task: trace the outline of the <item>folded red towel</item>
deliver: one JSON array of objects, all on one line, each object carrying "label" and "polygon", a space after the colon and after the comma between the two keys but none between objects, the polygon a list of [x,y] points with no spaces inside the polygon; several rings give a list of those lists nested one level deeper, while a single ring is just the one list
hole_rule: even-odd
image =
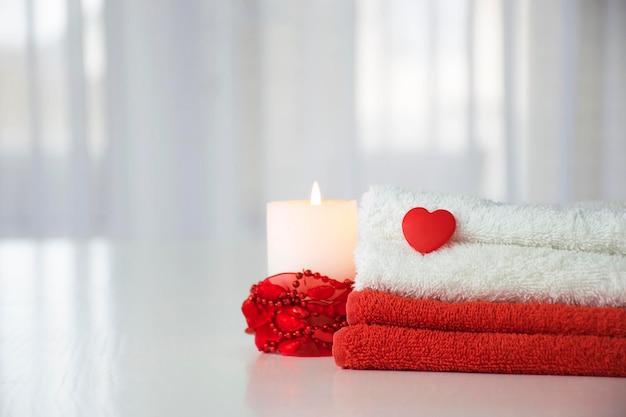
[{"label": "folded red towel", "polygon": [[348,324],[375,324],[450,331],[505,333],[584,335],[626,337],[626,309],[622,308],[577,306],[545,303],[525,303],[521,304],[503,303],[474,302],[449,303],[428,299],[413,299],[374,290],[352,291],[348,298],[346,308]]},{"label": "folded red towel", "polygon": [[614,337],[552,335],[539,334],[531,335],[521,334],[456,332],[414,329],[402,327],[358,324],[341,329],[334,335],[333,354],[337,366],[354,369],[408,370],[504,373],[604,376],[626,376],[626,338]]}]

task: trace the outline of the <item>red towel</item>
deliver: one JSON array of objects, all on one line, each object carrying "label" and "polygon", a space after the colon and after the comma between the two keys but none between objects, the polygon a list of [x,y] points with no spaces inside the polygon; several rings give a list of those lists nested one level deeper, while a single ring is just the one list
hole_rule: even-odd
[{"label": "red towel", "polygon": [[438,330],[472,332],[578,335],[586,335],[626,337],[626,309],[622,308],[576,306],[560,304],[538,303],[517,304],[505,303],[473,302],[449,303],[427,299],[413,299],[378,291],[365,290],[352,292],[348,298],[346,308],[348,324],[376,324]]},{"label": "red towel", "polygon": [[342,328],[334,335],[333,354],[337,365],[344,368],[365,369],[440,371],[569,375],[608,376],[626,376],[626,338],[616,337],[549,335],[543,334],[477,333],[414,329],[403,327],[359,324]]},{"label": "red towel", "polygon": [[574,375],[609,376],[626,376],[626,309],[619,308],[574,306],[561,304],[533,303],[522,304],[477,302],[449,303],[426,299],[414,299],[372,290],[352,291],[348,298],[346,308],[349,326],[336,333],[334,338],[333,353],[338,366],[354,369],[374,369]]}]

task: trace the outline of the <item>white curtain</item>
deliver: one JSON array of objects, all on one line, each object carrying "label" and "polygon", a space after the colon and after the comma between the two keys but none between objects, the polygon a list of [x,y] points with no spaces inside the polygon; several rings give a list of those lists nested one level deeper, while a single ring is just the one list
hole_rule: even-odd
[{"label": "white curtain", "polygon": [[626,0],[529,0],[514,2],[503,0],[136,0],[0,0],[0,237],[105,236],[115,238],[242,240],[263,238],[266,201],[307,198],[312,181],[319,180],[325,198],[358,198],[370,184],[389,184],[471,194],[505,201],[554,202],[594,199],[626,201]]}]

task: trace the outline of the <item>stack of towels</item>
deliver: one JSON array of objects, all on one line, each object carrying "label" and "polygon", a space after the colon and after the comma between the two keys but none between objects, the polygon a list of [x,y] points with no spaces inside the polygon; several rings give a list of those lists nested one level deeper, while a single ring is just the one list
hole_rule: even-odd
[{"label": "stack of towels", "polygon": [[[349,325],[335,334],[332,353],[338,366],[353,369],[372,369],[615,376],[626,376],[626,204],[590,203],[564,207],[504,204],[463,196],[378,187],[363,195],[359,216],[359,239],[355,255],[357,274],[354,289],[347,300],[347,317]],[[405,239],[402,224],[404,216],[414,207],[423,207],[429,211],[444,209],[453,214],[457,226],[450,240],[438,249],[425,254],[416,251]]]}]

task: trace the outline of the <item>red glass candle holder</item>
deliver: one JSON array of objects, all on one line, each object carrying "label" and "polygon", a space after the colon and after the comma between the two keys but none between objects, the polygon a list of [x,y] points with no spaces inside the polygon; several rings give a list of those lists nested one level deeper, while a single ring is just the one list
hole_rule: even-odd
[{"label": "red glass candle holder", "polygon": [[346,300],[352,289],[353,282],[349,280],[339,281],[309,270],[295,273],[282,273],[271,276],[252,286],[248,298],[243,302],[242,309],[248,326],[245,332],[255,335],[255,343],[260,352],[277,353],[290,356],[331,356],[333,335],[339,329],[346,325]]}]

